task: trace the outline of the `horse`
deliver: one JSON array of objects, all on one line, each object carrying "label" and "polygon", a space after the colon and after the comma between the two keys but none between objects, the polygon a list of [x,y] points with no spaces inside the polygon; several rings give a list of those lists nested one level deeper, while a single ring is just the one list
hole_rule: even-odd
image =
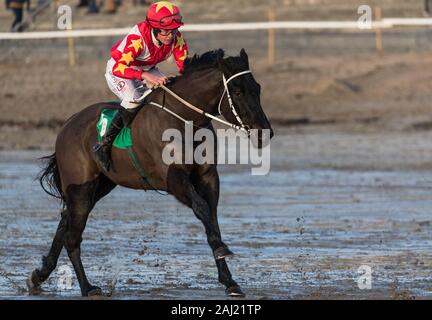
[{"label": "horse", "polygon": [[[41,293],[41,285],[55,269],[60,252],[64,246],[77,276],[82,296],[102,295],[102,289],[91,284],[87,278],[81,259],[81,248],[82,236],[89,214],[97,202],[112,191],[117,185],[138,190],[162,190],[175,197],[178,201],[192,209],[196,217],[203,223],[208,243],[213,252],[218,272],[218,280],[226,287],[225,292],[230,296],[246,296],[233,278],[224,259],[234,254],[222,240],[217,217],[217,209],[219,197],[219,176],[216,163],[166,164],[161,159],[162,150],[169,143],[160,140],[165,129],[176,128],[184,134],[186,129],[183,123],[164,110],[151,106],[146,102],[151,101],[167,107],[181,117],[193,121],[194,129],[207,128],[215,133],[211,119],[186,107],[179,100],[165,92],[162,88],[158,88],[147,96],[130,127],[134,150],[140,163],[147,173],[150,184],[143,181],[128,157],[128,153],[123,149],[113,147],[111,153],[112,169],[107,172],[101,167],[91,149],[97,140],[96,124],[103,109],[122,109],[118,102],[98,103],[87,107],[67,119],[58,133],[53,154],[42,158],[45,164],[39,175],[39,181],[43,189],[49,194],[60,199],[62,206],[61,217],[48,255],[42,257],[42,266],[32,271],[27,279],[27,286],[31,295]],[[242,49],[239,56],[226,56],[223,49],[216,49],[186,59],[184,72],[174,78],[165,86],[192,104],[204,106],[204,111],[211,115],[217,116],[219,112],[226,120],[248,129],[269,129],[273,137],[273,131],[268,119],[262,109],[260,99],[261,88],[249,70],[249,61],[246,51]],[[225,78],[244,72],[227,84]],[[227,93],[225,88],[229,88],[232,96]],[[236,113],[232,108],[233,104],[237,109]]]}]

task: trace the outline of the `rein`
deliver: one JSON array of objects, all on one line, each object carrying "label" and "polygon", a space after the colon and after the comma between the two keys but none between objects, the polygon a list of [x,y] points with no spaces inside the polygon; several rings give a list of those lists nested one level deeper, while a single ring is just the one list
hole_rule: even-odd
[{"label": "rein", "polygon": [[[164,85],[160,85],[160,87],[180,102],[194,111],[209,118],[226,125],[232,128],[243,131],[248,135],[250,135],[250,131],[247,125],[244,125],[235,108],[230,95],[228,87],[228,83],[233,79],[239,76],[246,74],[251,73],[251,70],[246,70],[233,75],[227,81],[224,74],[223,76],[224,90],[222,94],[221,98],[219,102],[218,109],[219,115],[221,115],[220,109],[223,98],[227,94],[228,101],[232,112],[236,118],[240,126],[218,118],[206,112],[201,108],[195,106],[190,103],[179,96],[171,90]],[[149,102],[149,104],[156,106],[167,112],[186,123],[190,123],[189,122],[171,110],[154,102]],[[148,93],[144,96],[139,98],[131,102],[138,103],[142,101],[144,97],[148,95]]]},{"label": "rein", "polygon": [[[161,88],[180,102],[194,111],[209,118],[233,128],[245,132],[249,137],[250,133],[250,129],[245,125],[244,125],[235,108],[229,92],[228,84],[232,79],[245,74],[251,73],[251,70],[246,70],[233,75],[227,81],[224,74],[223,76],[224,90],[220,99],[218,107],[219,116],[221,114],[220,109],[222,101],[226,93],[226,95],[232,112],[236,118],[240,126],[218,118],[193,105],[179,96],[164,85],[160,85]],[[158,191],[150,182],[148,177],[141,165],[135,152],[132,147],[128,147],[128,154],[135,168],[139,173],[142,183],[148,185],[157,192],[163,195],[168,195]],[[163,105],[151,101],[147,104],[153,105],[167,112],[187,124],[191,122],[185,119],[173,111],[165,107],[165,95]],[[132,101],[134,103],[141,103],[144,99],[152,91],[150,90],[144,93],[140,98]]]}]

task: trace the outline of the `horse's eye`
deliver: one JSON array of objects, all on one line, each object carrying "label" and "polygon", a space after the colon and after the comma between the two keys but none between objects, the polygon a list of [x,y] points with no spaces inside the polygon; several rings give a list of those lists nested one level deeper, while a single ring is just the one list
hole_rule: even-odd
[{"label": "horse's eye", "polygon": [[241,90],[239,88],[235,88],[233,91],[233,93],[236,97],[240,97],[242,94]]}]

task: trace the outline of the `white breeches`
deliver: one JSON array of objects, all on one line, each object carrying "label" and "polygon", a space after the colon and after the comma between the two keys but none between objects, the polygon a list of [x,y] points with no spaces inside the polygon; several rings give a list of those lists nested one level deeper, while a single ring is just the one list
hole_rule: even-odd
[{"label": "white breeches", "polygon": [[[105,76],[109,89],[121,100],[121,104],[124,108],[129,109],[135,108],[139,106],[139,104],[131,102],[134,100],[139,98],[145,94],[149,94],[152,90],[150,85],[145,83],[145,81],[133,80],[121,78],[116,76],[112,73],[112,69],[115,63],[114,59],[110,59],[107,64]],[[151,69],[146,71],[156,75],[163,75],[158,68],[155,67]],[[144,87],[138,88],[144,84],[147,88]]]}]

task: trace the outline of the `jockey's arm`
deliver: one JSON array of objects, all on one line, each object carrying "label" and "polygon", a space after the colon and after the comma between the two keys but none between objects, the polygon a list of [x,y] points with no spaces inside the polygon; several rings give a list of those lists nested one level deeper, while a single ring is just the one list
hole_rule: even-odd
[{"label": "jockey's arm", "polygon": [[135,69],[130,67],[131,63],[143,52],[145,44],[142,38],[138,35],[134,34],[131,34],[127,36],[124,48],[116,48],[112,51],[111,56],[116,62],[113,67],[112,71],[115,76],[122,78],[134,80],[142,80],[142,75],[143,71]]},{"label": "jockey's arm", "polygon": [[173,53],[178,69],[180,73],[183,73],[184,69],[184,62],[188,55],[188,46],[182,35],[179,30],[178,32],[177,30],[176,38],[176,42],[174,46]]}]

